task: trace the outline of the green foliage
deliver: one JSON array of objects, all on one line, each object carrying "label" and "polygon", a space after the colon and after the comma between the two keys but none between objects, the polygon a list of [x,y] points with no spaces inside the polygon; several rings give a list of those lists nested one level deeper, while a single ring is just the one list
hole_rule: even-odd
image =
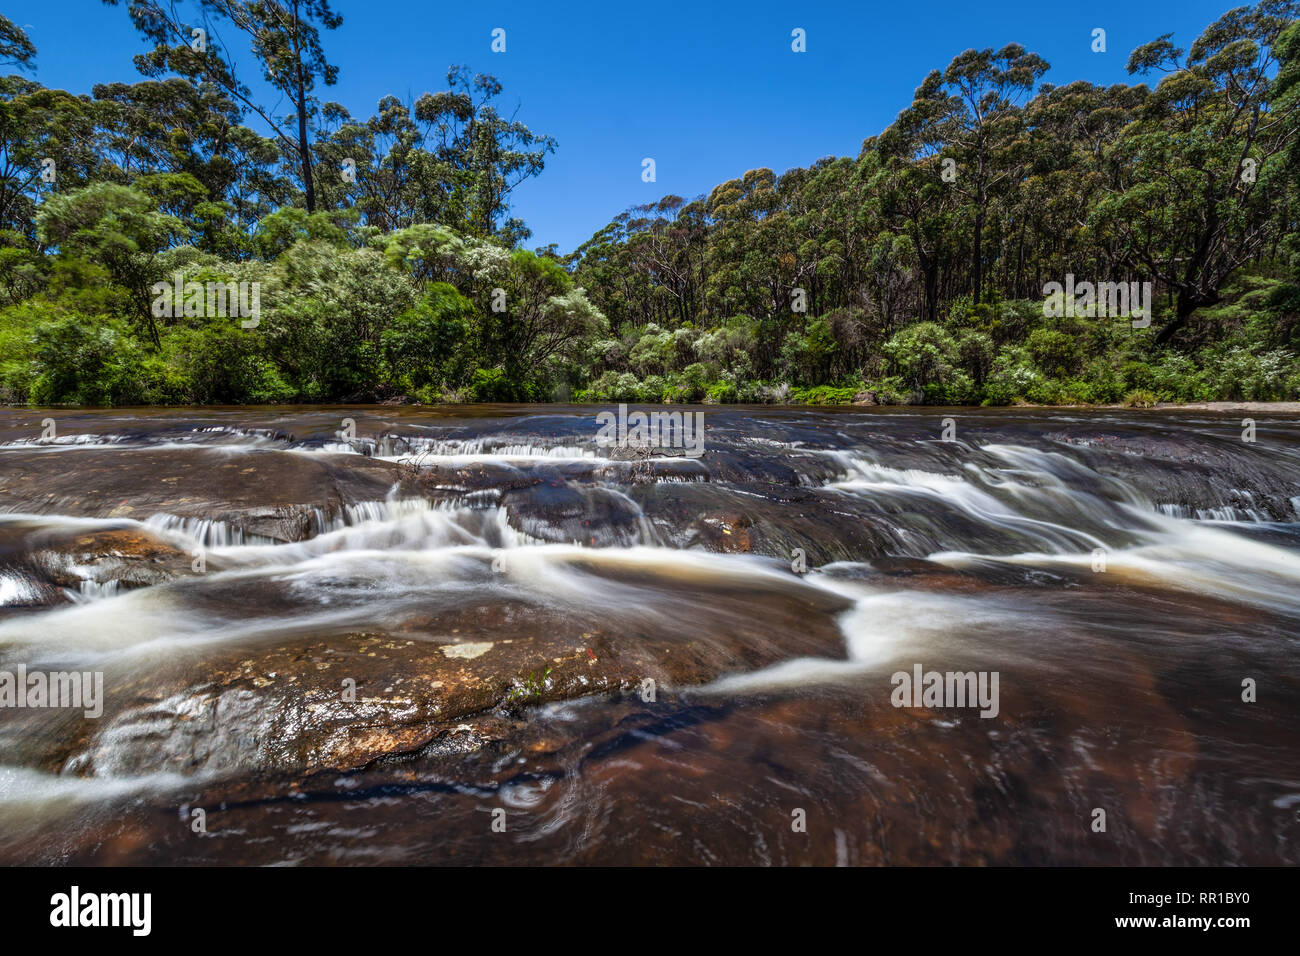
[{"label": "green foliage", "polygon": [[707,388],[704,401],[708,404],[719,404],[734,403],[738,401],[738,391],[735,385],[729,382],[715,382]]},{"label": "green foliage", "polygon": [[23,29],[4,16],[0,14],[0,65],[16,65],[29,69],[36,54],[36,49]]},{"label": "green foliage", "polygon": [[[125,0],[134,24],[154,45],[137,59],[142,82],[98,84],[88,96],[47,89],[27,76],[0,77],[0,400],[97,404],[401,400],[703,402],[847,403],[866,390],[880,404],[1044,404],[1297,399],[1300,377],[1300,89],[1300,0],[1271,0],[1225,13],[1183,52],[1162,37],[1133,52],[1131,72],[1161,71],[1159,83],[1038,85],[1047,63],[1019,46],[967,51],[925,77],[895,122],[852,158],[830,158],[782,173],[753,168],[695,201],[669,195],[621,213],[570,256],[518,247],[529,230],[509,213],[511,190],[541,172],[556,143],[497,111],[498,80],[453,66],[444,89],[407,104],[388,96],[365,121],[318,95],[336,79],[322,37],[342,24],[324,0],[305,2],[292,22],[249,0],[199,0],[198,7],[255,41],[255,61],[288,110],[266,110],[222,51],[202,56],[174,39],[185,34],[176,4]],[[1151,328],[1117,314],[1074,316],[1043,286],[1072,274],[1089,283],[1150,282]],[[196,306],[183,283],[257,283],[263,311],[253,326]],[[35,52],[22,30],[0,16],[0,58],[29,69]],[[45,158],[57,161],[57,182],[40,177]],[[268,136],[242,125],[251,114]]]},{"label": "green foliage", "polygon": [[838,348],[827,320],[823,317],[810,317],[802,330],[788,332],[782,344],[779,366],[785,380],[802,385],[810,385],[824,381],[829,377]]},{"label": "green foliage", "polygon": [[137,318],[147,329],[154,343],[158,345],[158,331],[150,310],[151,296],[148,290],[160,275],[157,265],[158,256],[184,233],[184,224],[176,217],[157,211],[148,195],[124,186],[102,182],[69,192],[53,194],[42,204],[36,218],[37,232],[42,242],[58,248],[60,257],[95,263],[106,270],[110,279],[126,292]]},{"label": "green foliage", "polygon": [[454,390],[466,384],[468,356],[463,346],[470,335],[475,318],[473,304],[448,283],[434,283],[415,305],[400,314],[380,335],[386,381],[403,393],[433,394],[430,390]]},{"label": "green foliage", "polygon": [[1065,332],[1040,327],[1031,333],[1026,343],[1026,348],[1038,369],[1048,376],[1067,377],[1078,371],[1083,359],[1083,351],[1080,343],[1075,337]]},{"label": "green foliage", "polygon": [[883,352],[903,379],[912,387],[919,390],[938,384],[956,373],[959,356],[957,345],[950,334],[935,322],[919,322],[895,334],[884,345]]},{"label": "green foliage", "polygon": [[1135,390],[1128,393],[1124,396],[1122,404],[1126,407],[1145,408],[1154,406],[1158,401],[1158,397],[1152,392],[1144,390]]},{"label": "green foliage", "polygon": [[178,401],[221,404],[267,404],[292,400],[296,393],[281,377],[279,371],[265,353],[264,338],[254,331],[241,328],[238,322],[211,323],[203,327],[179,329],[167,337],[165,354],[173,371]]},{"label": "green foliage", "polygon": [[792,402],[813,405],[840,405],[851,404],[861,389],[855,386],[841,387],[823,385],[804,389],[800,388],[792,389],[789,397]]},{"label": "green foliage", "polygon": [[261,219],[252,242],[254,250],[261,259],[274,260],[300,240],[312,240],[340,247],[348,244],[348,232],[338,224],[336,215],[324,212],[309,214],[303,209],[295,207],[283,207]]},{"label": "green foliage", "polygon": [[1220,396],[1226,400],[1255,401],[1293,400],[1297,398],[1296,386],[1300,383],[1300,363],[1294,354],[1282,349],[1269,351],[1253,352],[1240,345],[1221,350],[1217,350],[1208,356],[1208,375]]},{"label": "green foliage", "polygon": [[115,320],[70,314],[36,329],[33,338],[34,376],[30,386],[30,399],[34,404],[117,405],[143,404],[164,397],[154,368],[146,369],[146,358],[143,348],[135,342],[125,324]]},{"label": "green foliage", "polygon": [[474,369],[469,389],[470,400],[477,402],[525,402],[537,400],[538,395],[527,382],[511,377],[503,368],[485,369]]}]

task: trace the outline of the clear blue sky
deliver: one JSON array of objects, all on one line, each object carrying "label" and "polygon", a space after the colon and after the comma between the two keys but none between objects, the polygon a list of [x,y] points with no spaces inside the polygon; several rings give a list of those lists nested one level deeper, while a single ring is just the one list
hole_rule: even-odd
[{"label": "clear blue sky", "polygon": [[[425,0],[334,0],[344,25],[324,38],[329,57],[341,70],[339,84],[322,93],[364,119],[385,93],[408,99],[445,86],[446,67],[455,62],[498,76],[505,88],[499,103],[536,131],[552,135],[560,143],[542,175],[515,190],[514,210],[534,231],[529,246],[554,242],[567,253],[625,208],[672,193],[691,198],[754,167],[781,171],[830,155],[857,155],[863,139],[887,127],[929,70],[943,67],[961,50],[1019,42],[1051,62],[1050,83],[1083,79],[1100,83],[1125,82],[1124,65],[1131,49],[1168,31],[1183,48],[1233,3],[1228,0],[1046,2],[1025,0],[801,3],[766,0],[442,3]],[[46,85],[88,93],[95,82],[137,80],[131,57],[145,48],[122,6],[109,7],[96,0],[3,0],[3,12],[27,30],[38,49],[36,78]],[[249,81],[260,75],[246,49],[232,50]],[[1108,52],[1097,55],[1090,50],[1093,27],[1106,28]],[[807,31],[807,53],[791,53],[791,31],[797,26]],[[641,158],[656,159],[657,183],[641,182]],[[506,53],[489,51],[494,27],[507,30]]]}]

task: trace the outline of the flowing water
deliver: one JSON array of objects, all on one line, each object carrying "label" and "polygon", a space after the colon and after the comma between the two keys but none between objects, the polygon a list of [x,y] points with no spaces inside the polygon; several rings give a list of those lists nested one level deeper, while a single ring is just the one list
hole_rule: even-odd
[{"label": "flowing water", "polygon": [[[601,446],[592,407],[0,410],[0,672],[102,674],[100,707],[0,706],[0,863],[136,863],[1274,864],[1300,861],[1300,418],[1259,413],[1251,435],[1238,416],[1187,411],[703,408],[704,455]],[[895,674],[921,670],[997,675],[997,706],[897,706]]]}]

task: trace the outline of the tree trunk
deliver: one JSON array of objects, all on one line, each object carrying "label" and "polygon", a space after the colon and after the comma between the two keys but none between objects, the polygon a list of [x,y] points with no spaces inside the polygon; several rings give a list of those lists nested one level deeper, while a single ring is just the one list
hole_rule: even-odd
[{"label": "tree trunk", "polygon": [[316,211],[316,204],[313,181],[313,172],[310,145],[307,139],[307,128],[305,108],[305,104],[299,111],[299,154],[304,184],[306,209],[309,215]]},{"label": "tree trunk", "polygon": [[1168,343],[1187,323],[1192,313],[1199,307],[1216,304],[1221,300],[1221,296],[1216,292],[1198,296],[1183,292],[1178,293],[1175,318],[1165,325],[1158,334],[1155,340],[1155,345],[1163,345]]},{"label": "tree trunk", "polygon": [[298,136],[298,150],[304,184],[306,209],[309,215],[316,211],[311,151],[307,133],[307,97],[305,80],[303,75],[302,54],[298,44],[298,5],[294,2],[293,11],[293,38],[296,69]]}]

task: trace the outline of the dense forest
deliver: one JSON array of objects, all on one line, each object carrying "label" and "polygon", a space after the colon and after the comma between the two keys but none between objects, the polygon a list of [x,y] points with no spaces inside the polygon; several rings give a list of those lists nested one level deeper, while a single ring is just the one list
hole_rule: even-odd
[{"label": "dense forest", "polygon": [[[195,0],[186,7],[163,0],[104,0],[131,20],[144,42],[134,61],[140,81],[98,84],[89,96],[48,88],[35,80],[38,52],[21,28],[0,15],[0,128],[0,402],[130,404],[403,401],[861,402],[955,404],[1049,404],[1300,399],[1300,2],[1272,0],[1228,11],[1184,50],[1165,34],[1131,52],[1132,85],[1047,84],[1048,62],[1018,45],[967,51],[925,77],[890,127],[865,139],[858,157],[827,158],[781,174],[755,168],[693,200],[671,195],[622,213],[571,254],[527,247],[529,228],[511,214],[511,191],[542,171],[558,143],[497,109],[502,85],[492,76],[452,66],[444,89],[407,102],[385,97],[365,119],[326,98],[338,75],[327,50],[347,33],[327,0]],[[204,25],[216,23],[257,61],[257,76],[241,75]],[[267,105],[249,84],[271,91],[287,117]]]}]

